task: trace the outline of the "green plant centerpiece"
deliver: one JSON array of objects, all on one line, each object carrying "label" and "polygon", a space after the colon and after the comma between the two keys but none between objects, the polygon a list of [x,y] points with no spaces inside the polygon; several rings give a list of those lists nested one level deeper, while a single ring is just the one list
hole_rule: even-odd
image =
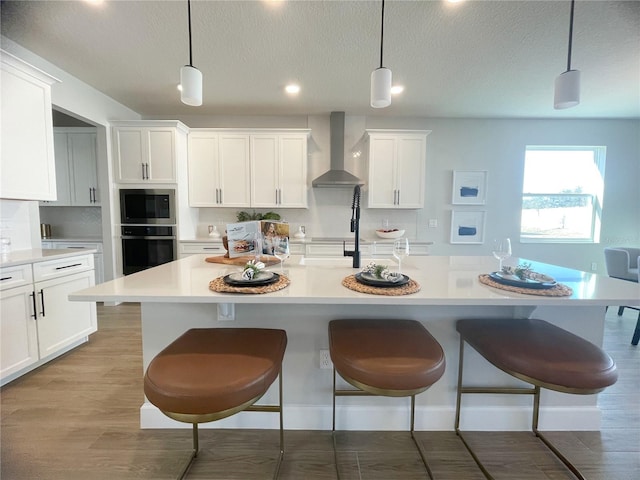
[{"label": "green plant centerpiece", "polygon": [[281,220],[281,217],[278,213],[271,211],[265,213],[257,212],[255,210],[251,213],[245,211],[241,211],[237,213],[237,221],[240,222],[252,221],[267,220]]}]

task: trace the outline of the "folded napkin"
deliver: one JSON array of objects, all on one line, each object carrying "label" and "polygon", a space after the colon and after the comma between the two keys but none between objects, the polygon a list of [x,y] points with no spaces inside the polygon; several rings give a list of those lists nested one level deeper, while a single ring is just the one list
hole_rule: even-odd
[{"label": "folded napkin", "polygon": [[265,269],[265,264],[259,261],[251,260],[243,267],[242,276],[243,280],[251,280],[259,274],[261,270]]}]

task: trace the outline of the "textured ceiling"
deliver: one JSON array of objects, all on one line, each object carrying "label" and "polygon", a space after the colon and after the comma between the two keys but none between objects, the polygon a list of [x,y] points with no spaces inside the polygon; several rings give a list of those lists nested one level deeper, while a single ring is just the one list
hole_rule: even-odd
[{"label": "textured ceiling", "polygon": [[[337,110],[356,115],[377,115],[441,117],[618,118],[640,118],[640,1],[576,1],[572,67],[582,71],[581,105],[561,112],[552,109],[554,78],[566,69],[570,1],[469,1],[454,5],[440,1],[386,1],[385,13],[384,64],[393,71],[394,83],[404,84],[406,91],[383,110],[369,107],[370,72],[379,65],[380,1],[192,1],[193,63],[204,75],[204,104],[201,108],[181,105],[176,87],[181,66],[188,62],[187,1],[107,1],[97,8],[82,1],[2,1],[1,34],[145,116],[202,115],[289,115],[322,114]],[[291,81],[299,82],[303,90],[292,100],[282,90]]]}]

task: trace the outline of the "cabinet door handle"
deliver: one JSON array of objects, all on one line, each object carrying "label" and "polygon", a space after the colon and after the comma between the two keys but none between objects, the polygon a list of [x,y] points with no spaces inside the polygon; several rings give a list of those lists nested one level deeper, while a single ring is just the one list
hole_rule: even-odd
[{"label": "cabinet door handle", "polygon": [[41,301],[42,309],[41,313],[42,317],[45,317],[45,304],[44,295],[44,291],[42,288],[39,293],[41,297]]},{"label": "cabinet door handle", "polygon": [[146,165],[146,179],[149,180],[150,178],[149,169],[149,165],[148,163],[144,164]]},{"label": "cabinet door handle", "polygon": [[145,164],[143,163],[141,163],[142,173],[142,178],[144,181],[145,177]]},{"label": "cabinet door handle", "polygon": [[[72,264],[59,267],[56,267],[56,270],[60,270],[73,267],[80,266],[83,264],[81,263],[74,263],[76,264]],[[77,248],[83,248],[81,247],[74,247]],[[71,248],[75,248],[73,247],[68,247]]]},{"label": "cabinet door handle", "polygon": [[278,204],[282,204],[282,194],[281,189],[278,189],[279,197],[279,199]]},{"label": "cabinet door handle", "polygon": [[400,191],[398,188],[397,193],[397,205],[400,205]]},{"label": "cabinet door handle", "polygon": [[223,204],[223,194],[222,189],[219,189],[220,194],[220,198],[219,203],[222,204]]},{"label": "cabinet door handle", "polygon": [[7,276],[9,277],[4,277],[0,278],[0,281],[3,281],[7,280],[12,279],[12,276]]},{"label": "cabinet door handle", "polygon": [[32,298],[33,311],[34,313],[30,316],[33,318],[37,320],[38,318],[37,314],[36,295],[34,290],[29,296]]}]

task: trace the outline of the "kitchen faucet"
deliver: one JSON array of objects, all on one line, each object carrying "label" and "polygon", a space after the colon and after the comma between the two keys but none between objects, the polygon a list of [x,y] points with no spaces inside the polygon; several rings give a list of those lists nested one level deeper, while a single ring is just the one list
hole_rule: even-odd
[{"label": "kitchen faucet", "polygon": [[355,247],[354,251],[347,251],[345,248],[345,242],[343,242],[343,255],[353,257],[353,262],[352,264],[353,268],[360,268],[360,257],[359,232],[360,210],[360,186],[356,185],[354,188],[352,206],[352,216],[350,226],[350,231],[355,233]]}]

